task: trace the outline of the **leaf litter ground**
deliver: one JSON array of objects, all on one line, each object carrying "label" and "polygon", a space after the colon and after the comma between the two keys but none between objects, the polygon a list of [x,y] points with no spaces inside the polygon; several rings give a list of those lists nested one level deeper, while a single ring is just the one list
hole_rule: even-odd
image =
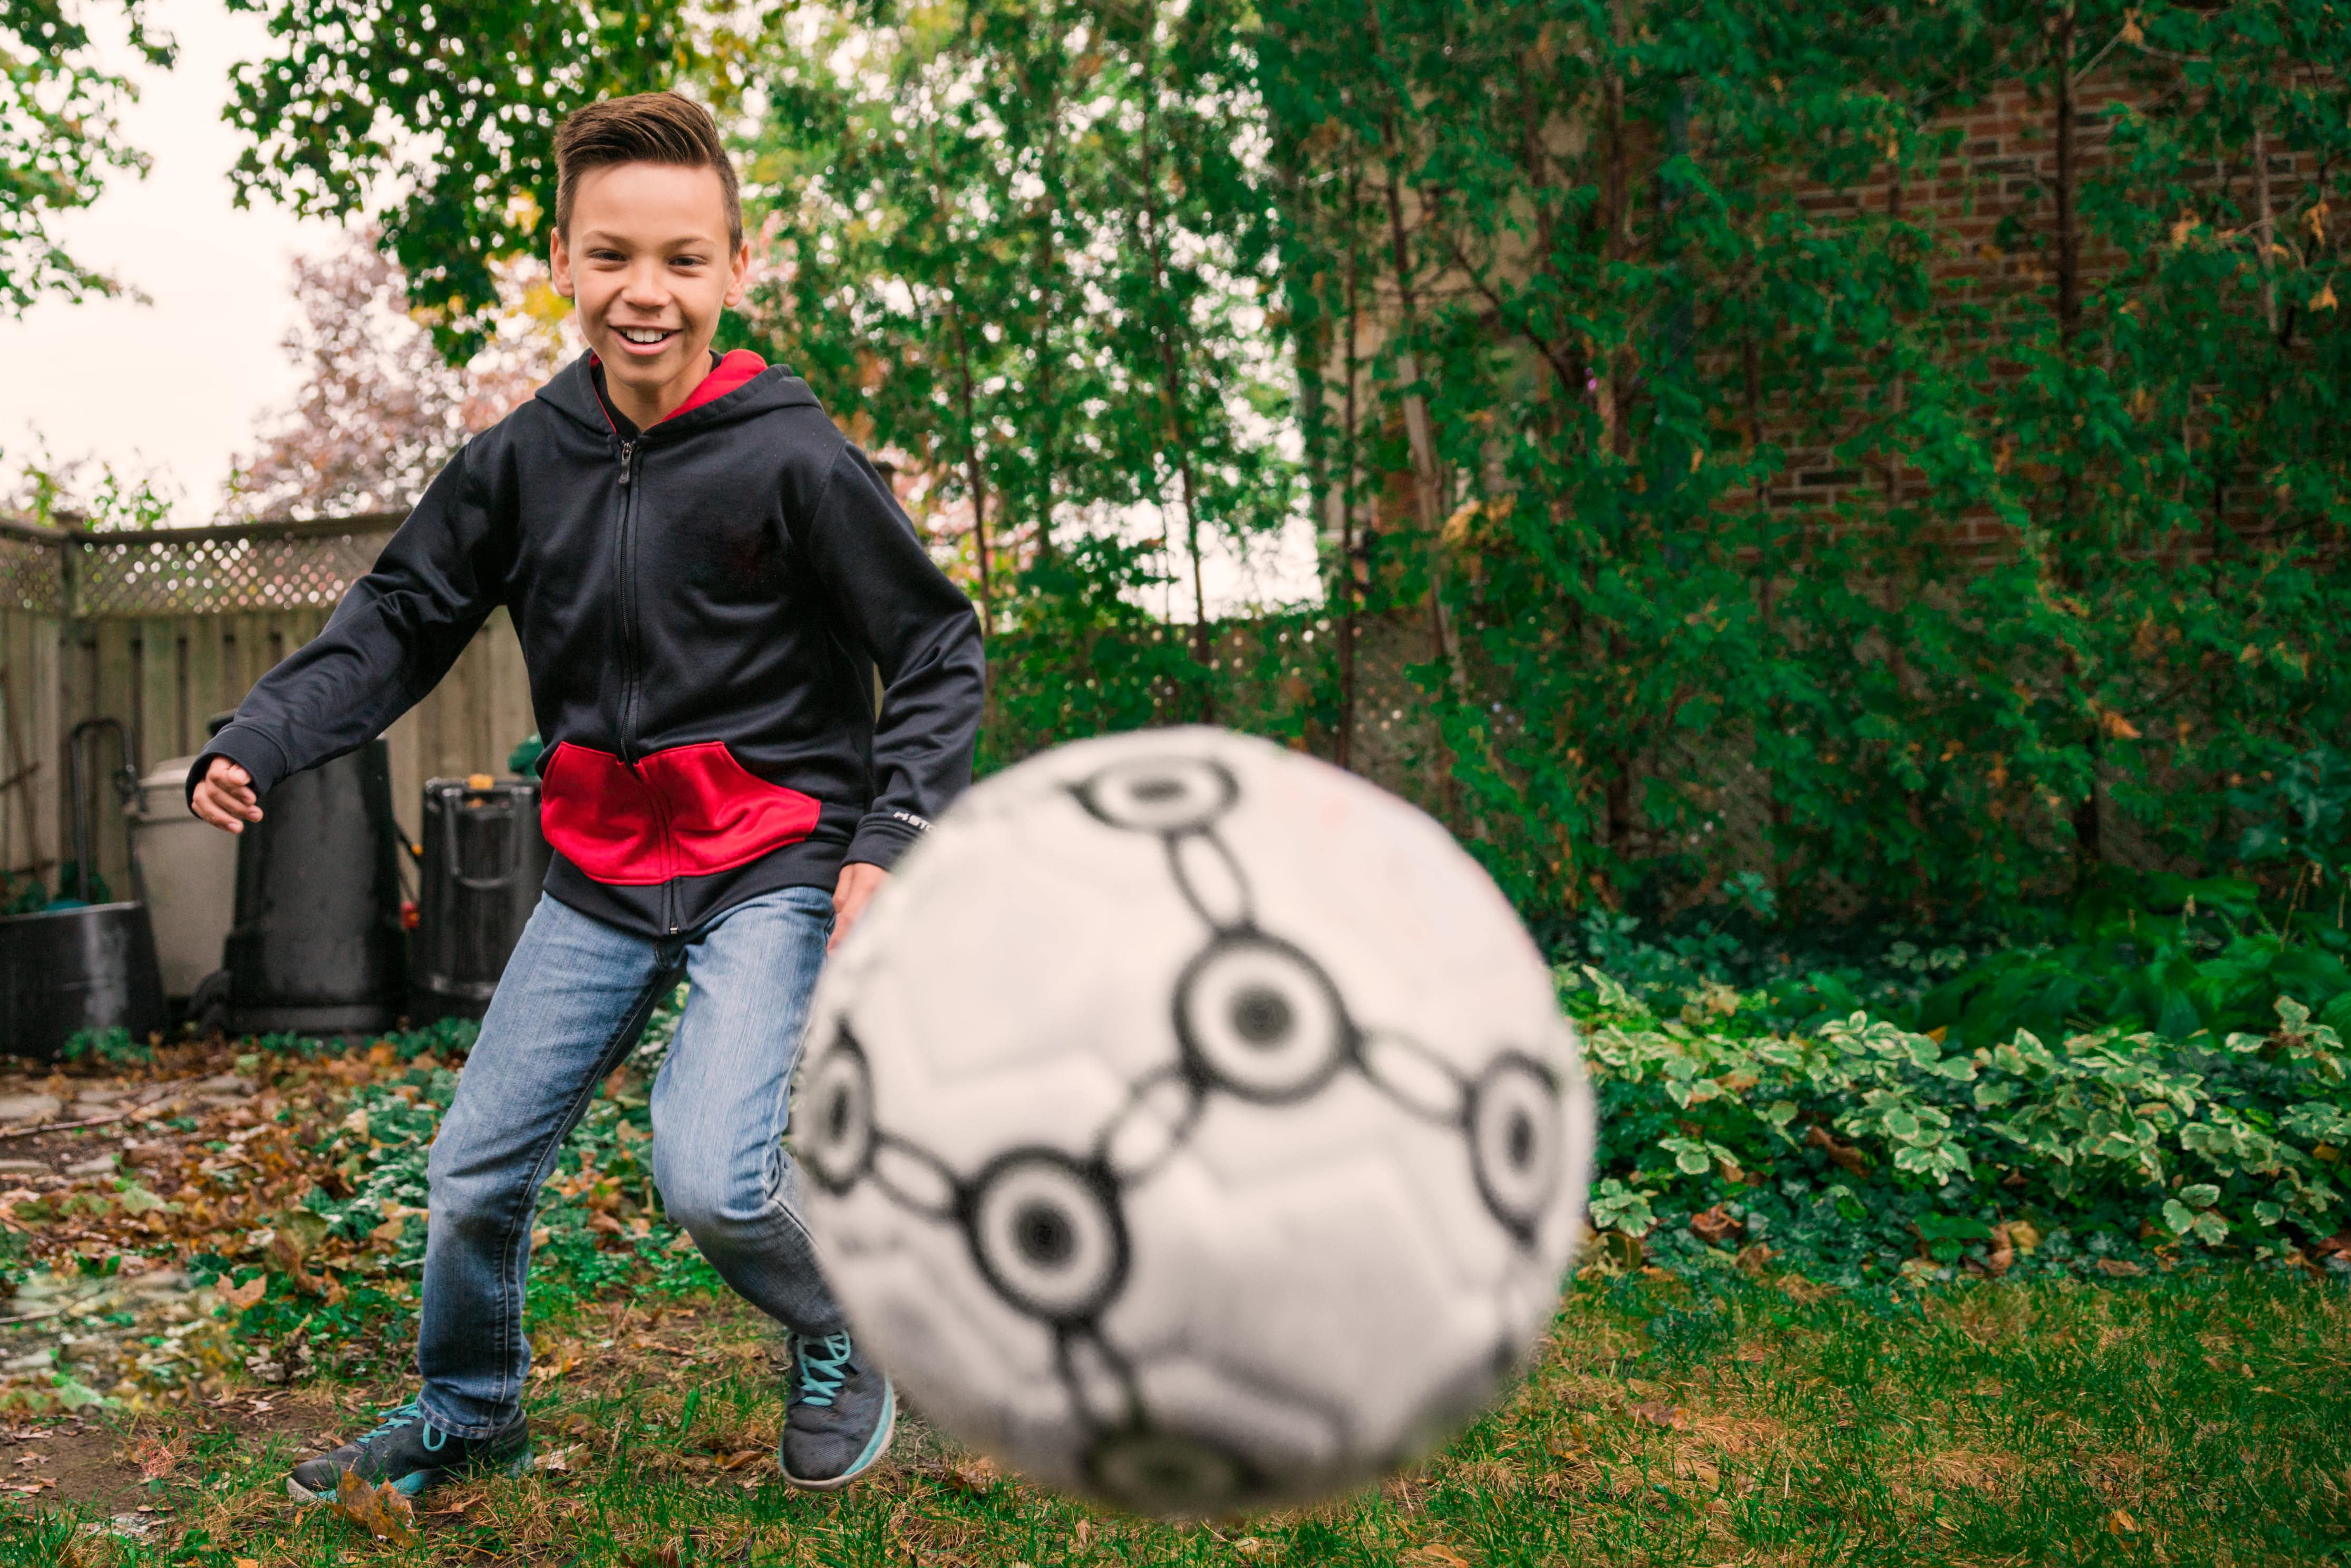
[{"label": "leaf litter ground", "polygon": [[880,1474],[839,1498],[792,1493],[774,1472],[783,1346],[754,1312],[716,1290],[660,1218],[641,1171],[643,1063],[617,1076],[549,1193],[534,1281],[536,1473],[446,1489],[407,1514],[378,1493],[303,1511],[283,1491],[286,1469],[405,1397],[423,1148],[446,1086],[444,1062],[413,1037],[341,1056],[180,1047],[133,1071],[0,1080],[0,1113],[30,1108],[13,1128],[94,1124],[0,1139],[0,1215],[17,1285],[0,1341],[0,1565],[196,1563],[228,1568],[388,1563],[664,1564],[1360,1563],[1426,1568],[1574,1563],[2291,1563],[2351,1557],[2351,1295],[2329,1280],[2214,1268],[2112,1283],[1980,1281],[1840,1294],[1751,1261],[1687,1277],[1597,1261],[1569,1290],[1546,1353],[1514,1399],[1414,1474],[1323,1509],[1182,1529],[1102,1515],[1023,1485],[912,1421]]}]

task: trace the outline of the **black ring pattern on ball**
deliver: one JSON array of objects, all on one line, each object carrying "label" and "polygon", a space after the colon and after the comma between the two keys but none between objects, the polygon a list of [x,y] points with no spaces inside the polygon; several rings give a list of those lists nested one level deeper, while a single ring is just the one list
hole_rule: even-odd
[{"label": "black ring pattern on ball", "polygon": [[[1209,944],[1180,973],[1172,1010],[1182,1063],[1147,1075],[1081,1158],[1039,1146],[1004,1153],[970,1178],[958,1177],[940,1158],[878,1128],[864,1051],[843,1019],[811,1089],[820,1090],[841,1053],[852,1060],[854,1095],[813,1106],[819,1123],[804,1151],[812,1178],[836,1197],[870,1179],[899,1206],[958,1227],[984,1280],[1008,1305],[1054,1332],[1057,1373],[1079,1417],[1092,1430],[1082,1468],[1096,1487],[1147,1511],[1165,1503],[1165,1497],[1130,1495],[1123,1459],[1154,1446],[1172,1445],[1228,1469],[1240,1491],[1217,1507],[1245,1507],[1263,1482],[1245,1458],[1212,1440],[1155,1425],[1144,1404],[1136,1373],[1102,1333],[1101,1321],[1123,1288],[1132,1262],[1123,1197],[1187,1139],[1211,1095],[1221,1092],[1259,1103],[1288,1104],[1310,1098],[1351,1067],[1410,1114],[1461,1133],[1482,1203],[1521,1249],[1532,1251],[1552,1193],[1532,1205],[1514,1201],[1510,1180],[1531,1166],[1555,1165],[1564,1151],[1527,1142],[1561,1136],[1558,1074],[1528,1053],[1506,1049],[1475,1080],[1410,1038],[1385,1032],[1377,1037],[1447,1082],[1448,1108],[1436,1113],[1384,1077],[1327,972],[1300,947],[1257,927],[1247,876],[1215,826],[1240,798],[1238,779],[1219,762],[1171,757],[1115,763],[1070,789],[1084,811],[1109,828],[1160,837],[1179,894],[1213,933]],[[1249,953],[1301,977],[1330,1022],[1330,1047],[1292,1082],[1246,1081],[1207,1039],[1186,1002],[1220,958]],[[1098,1281],[1063,1302],[1021,1281],[982,1233],[990,1190],[1016,1170],[1050,1168],[1094,1206],[1111,1253]],[[1122,1125],[1173,1079],[1186,1102],[1160,1154],[1122,1176],[1111,1157]],[[1219,919],[1189,881],[1180,850],[1191,839],[1204,840],[1229,871],[1243,897],[1239,918]],[[1264,997],[1240,997],[1232,1026],[1245,1042],[1275,1047],[1299,1010],[1266,986]],[[1051,1216],[1040,1199],[1028,1223],[1039,1241],[1026,1262],[1044,1270],[1063,1261],[1050,1236],[1075,1236],[1085,1223],[1068,1213]],[[930,1204],[883,1177],[876,1157],[885,1150],[921,1164],[952,1197]],[[1090,1349],[1117,1385],[1118,1416],[1106,1418],[1088,1405],[1076,1363],[1079,1347]],[[1550,1114],[1499,1125],[1504,1169],[1493,1169],[1493,1117],[1510,1091],[1537,1090]],[[1113,792],[1127,784],[1146,805],[1178,800],[1187,789],[1206,801],[1165,822],[1137,822]],[[863,1126],[841,1125],[841,1118],[859,1111]]]}]

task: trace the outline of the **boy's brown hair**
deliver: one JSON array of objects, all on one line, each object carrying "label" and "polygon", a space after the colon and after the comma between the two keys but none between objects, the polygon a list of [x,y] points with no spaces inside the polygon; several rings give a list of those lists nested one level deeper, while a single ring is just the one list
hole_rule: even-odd
[{"label": "boy's brown hair", "polygon": [[713,169],[719,176],[728,226],[730,252],[743,244],[743,221],[737,172],[708,110],[677,93],[663,91],[620,97],[583,106],[568,115],[557,128],[555,146],[558,172],[556,225],[567,237],[578,179],[589,170],[620,163],[643,162]]}]

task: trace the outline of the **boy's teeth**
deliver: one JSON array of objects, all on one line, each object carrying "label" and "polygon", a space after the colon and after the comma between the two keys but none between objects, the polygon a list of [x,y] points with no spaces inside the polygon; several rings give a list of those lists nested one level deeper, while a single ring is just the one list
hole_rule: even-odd
[{"label": "boy's teeth", "polygon": [[666,329],[621,329],[621,335],[631,341],[646,344],[658,342],[670,334]]}]

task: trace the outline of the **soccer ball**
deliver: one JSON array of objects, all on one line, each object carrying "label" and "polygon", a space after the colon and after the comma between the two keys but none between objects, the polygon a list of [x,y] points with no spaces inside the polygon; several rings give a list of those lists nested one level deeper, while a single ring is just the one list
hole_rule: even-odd
[{"label": "soccer ball", "polygon": [[831,962],[816,995],[791,1140],[810,1176],[807,1214],[852,1326],[912,1401],[949,1435],[1047,1484],[1162,1517],[1220,1515],[1329,1495],[1407,1463],[1494,1400],[1549,1322],[1581,1225],[1593,1135],[1591,1095],[1545,965],[1497,887],[1432,820],[1350,774],[1268,743],[1203,727],[1085,740],[1038,757],[978,784],[911,853]]}]

